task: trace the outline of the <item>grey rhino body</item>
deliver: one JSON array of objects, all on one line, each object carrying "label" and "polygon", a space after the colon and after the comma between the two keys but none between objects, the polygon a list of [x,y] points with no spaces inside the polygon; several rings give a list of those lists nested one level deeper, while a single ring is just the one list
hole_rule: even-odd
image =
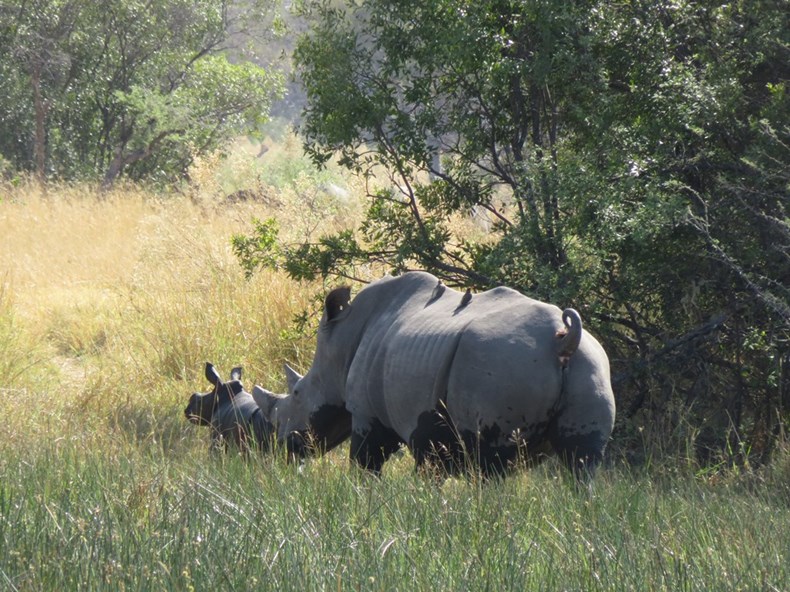
[{"label": "grey rhino body", "polygon": [[268,422],[250,393],[245,391],[241,382],[242,369],[238,367],[231,371],[231,380],[223,382],[212,363],[206,363],[205,372],[206,378],[213,386],[212,390],[206,393],[193,393],[185,410],[185,417],[194,424],[211,427],[211,449],[225,449],[228,442],[243,452],[248,452],[253,446],[260,450],[267,450],[273,437],[273,426]]},{"label": "grey rhino body", "polygon": [[335,289],[326,299],[313,365],[304,377],[289,375],[290,396],[281,397],[256,387],[252,394],[277,430],[278,438],[297,454],[308,440],[328,450],[350,434],[352,459],[377,473],[388,456],[406,442],[419,466],[426,462],[438,462],[453,473],[472,461],[486,474],[506,469],[516,458],[520,445],[533,454],[551,446],[575,471],[592,471],[599,464],[613,427],[615,409],[607,356],[595,338],[582,330],[579,314],[525,297],[512,289],[501,287],[475,295],[459,293],[442,285],[434,276],[423,272],[412,272],[394,278],[388,276],[364,288],[350,304],[348,288]]}]

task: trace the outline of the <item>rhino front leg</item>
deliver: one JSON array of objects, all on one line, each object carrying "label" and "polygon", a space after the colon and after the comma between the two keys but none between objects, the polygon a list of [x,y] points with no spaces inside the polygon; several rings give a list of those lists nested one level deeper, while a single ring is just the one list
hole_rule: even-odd
[{"label": "rhino front leg", "polygon": [[403,440],[391,429],[384,426],[377,419],[361,421],[357,418],[353,418],[350,448],[350,458],[360,466],[377,475],[380,474],[384,462],[402,446]]},{"label": "rhino front leg", "polygon": [[415,464],[417,472],[425,470],[429,472],[436,469],[443,471],[445,475],[454,475],[464,472],[467,458],[472,458],[465,454],[467,449],[466,443],[445,411],[434,410],[420,413],[417,426],[409,438],[409,447],[415,459]]}]

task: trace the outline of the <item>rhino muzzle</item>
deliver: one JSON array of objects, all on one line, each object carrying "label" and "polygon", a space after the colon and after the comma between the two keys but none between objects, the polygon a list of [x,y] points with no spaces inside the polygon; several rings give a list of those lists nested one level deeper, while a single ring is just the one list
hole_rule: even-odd
[{"label": "rhino muzzle", "polygon": [[210,425],[210,418],[213,413],[213,408],[212,412],[207,414],[208,409],[204,409],[204,402],[200,394],[194,393],[191,397],[187,406],[184,411],[184,415],[188,421],[196,425]]},{"label": "rhino muzzle", "polygon": [[286,439],[286,449],[289,459],[301,459],[316,451],[316,447],[313,444],[313,438],[307,433],[296,431],[289,433]]}]

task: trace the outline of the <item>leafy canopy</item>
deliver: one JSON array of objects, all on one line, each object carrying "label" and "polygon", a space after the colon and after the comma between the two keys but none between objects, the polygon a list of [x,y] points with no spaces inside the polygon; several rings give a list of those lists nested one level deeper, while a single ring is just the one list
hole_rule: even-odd
[{"label": "leafy canopy", "polygon": [[[639,437],[633,427],[647,418],[681,438],[687,416],[701,450],[710,447],[737,456],[746,445],[767,454],[790,410],[790,224],[787,211],[790,132],[788,96],[790,18],[780,2],[748,0],[727,4],[681,0],[646,2],[510,0],[440,0],[433,2],[370,0],[363,3],[314,2],[306,7],[313,26],[297,45],[296,61],[309,98],[301,128],[308,153],[320,164],[334,157],[368,181],[368,217],[357,231],[299,246],[279,245],[275,260],[300,277],[358,276],[357,268],[375,261],[395,271],[426,268],[450,283],[481,288],[505,283],[548,301],[577,307],[608,350],[614,372],[625,436]],[[471,214],[486,216],[492,227],[482,241],[458,230],[457,219]]]},{"label": "leafy canopy", "polygon": [[15,169],[36,171],[40,177],[81,178],[92,179],[100,175],[108,186],[124,173],[135,179],[174,179],[186,169],[194,155],[219,148],[228,138],[256,128],[267,118],[271,103],[282,91],[281,76],[247,62],[230,58],[233,44],[252,35],[266,35],[272,4],[270,0],[253,0],[231,3],[224,0],[176,1],[111,0],[98,3],[81,0],[42,0],[20,1],[3,2],[0,11],[0,153]]}]

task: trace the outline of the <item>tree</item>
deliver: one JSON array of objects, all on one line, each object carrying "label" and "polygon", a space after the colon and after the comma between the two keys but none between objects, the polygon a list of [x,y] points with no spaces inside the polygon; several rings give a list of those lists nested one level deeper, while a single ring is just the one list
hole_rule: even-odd
[{"label": "tree", "polygon": [[[491,284],[492,274],[470,272],[481,267],[481,256],[464,243],[452,244],[442,221],[450,213],[474,207],[486,209],[501,225],[504,233],[519,227],[537,261],[556,270],[563,265],[566,255],[559,225],[558,201],[552,187],[558,156],[561,107],[576,91],[559,83],[564,80],[586,79],[594,75],[585,63],[583,5],[558,13],[540,3],[483,2],[469,3],[369,2],[351,14],[322,6],[317,27],[298,47],[296,56],[308,92],[309,104],[303,129],[309,150],[320,163],[338,149],[344,162],[365,174],[380,166],[389,173],[391,186],[399,188],[394,194],[377,193],[376,210],[366,238],[383,257],[401,265],[415,256],[421,265],[443,269],[454,281]],[[446,170],[436,166],[435,152],[441,152]],[[431,183],[420,182],[420,172],[439,180]],[[397,244],[387,243],[386,237],[396,237]],[[555,60],[557,55],[579,59]],[[406,249],[400,239],[407,237]]]},{"label": "tree", "polygon": [[[596,24],[601,40],[595,50],[608,75],[612,92],[599,96],[591,108],[602,115],[588,133],[575,136],[581,152],[597,165],[589,174],[603,173],[607,189],[586,196],[579,232],[609,263],[595,274],[599,288],[591,296],[599,302],[612,297],[614,306],[601,307],[602,319],[628,329],[634,343],[621,349],[622,355],[637,359],[621,384],[635,388],[624,409],[630,415],[671,411],[675,417],[669,425],[676,430],[688,419],[702,448],[723,449],[735,458],[746,450],[767,454],[787,421],[790,383],[787,371],[790,318],[790,228],[787,210],[790,125],[786,81],[790,72],[787,63],[788,15],[777,2],[726,5],[686,3],[611,8]],[[616,45],[604,43],[606,39],[619,39]],[[630,167],[624,179],[623,163]]]},{"label": "tree", "polygon": [[272,7],[270,1],[228,2],[220,0],[151,2],[117,0],[99,3],[76,0],[38,0],[6,3],[0,11],[0,55],[0,71],[9,83],[0,94],[0,152],[20,169],[34,169],[42,179],[46,174],[67,178],[102,176],[104,186],[109,186],[123,173],[135,178],[171,178],[183,172],[194,155],[220,146],[227,138],[259,125],[267,116],[270,104],[282,89],[280,76],[246,62],[232,63],[228,58],[229,38],[244,29],[262,35],[260,28],[250,26]]},{"label": "tree", "polygon": [[[371,181],[369,214],[359,233],[325,237],[315,245],[277,245],[277,253],[296,277],[339,275],[353,277],[355,264],[378,261],[397,271],[418,267],[433,271],[447,282],[479,288],[505,283],[546,300],[579,308],[594,331],[602,337],[613,363],[625,440],[639,422],[662,427],[679,438],[689,425],[701,450],[768,452],[788,417],[790,327],[788,189],[788,15],[777,2],[744,2],[726,5],[709,2],[545,2],[541,0],[415,1],[369,0],[362,5],[313,4],[313,27],[297,46],[296,59],[309,98],[302,127],[306,148],[319,164],[338,154],[342,163]],[[477,244],[453,233],[449,218],[472,208],[484,208],[497,222],[489,239]],[[385,173],[389,183],[373,183]]]}]

